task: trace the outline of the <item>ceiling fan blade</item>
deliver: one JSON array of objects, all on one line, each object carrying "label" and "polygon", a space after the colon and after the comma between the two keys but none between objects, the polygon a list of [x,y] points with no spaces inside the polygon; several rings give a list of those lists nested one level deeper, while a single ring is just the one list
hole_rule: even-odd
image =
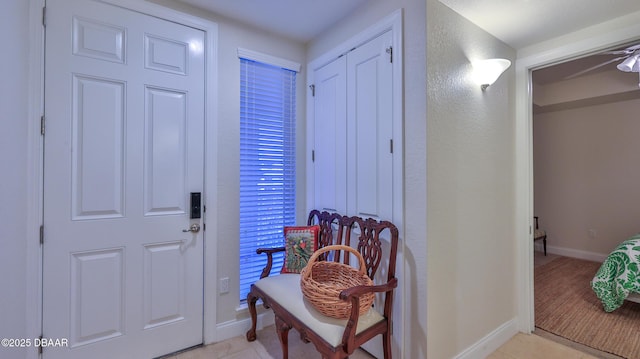
[{"label": "ceiling fan blade", "polygon": [[621,55],[626,54],[628,55],[633,53],[635,51],[626,49],[624,50],[609,51],[605,52],[599,53],[599,55]]},{"label": "ceiling fan blade", "polygon": [[629,56],[622,56],[604,62],[586,69],[573,74],[566,77],[562,80],[566,80],[574,78],[594,70],[599,68],[617,61],[619,61],[627,58]]},{"label": "ceiling fan blade", "polygon": [[625,54],[629,55],[633,53],[637,50],[640,49],[640,43],[636,45],[630,46],[624,49],[620,50],[616,50],[608,51],[600,53],[602,55],[618,55]]}]

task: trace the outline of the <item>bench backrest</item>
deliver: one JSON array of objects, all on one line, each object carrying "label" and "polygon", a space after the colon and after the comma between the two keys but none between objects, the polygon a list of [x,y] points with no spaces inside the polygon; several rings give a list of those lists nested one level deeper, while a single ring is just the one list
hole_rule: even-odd
[{"label": "bench backrest", "polygon": [[[363,219],[357,216],[344,216],[337,213],[331,213],[326,211],[312,210],[309,215],[307,225],[320,225],[318,249],[332,244],[351,246],[357,249],[362,256],[366,264],[366,273],[375,282],[375,276],[382,262],[386,267],[381,270],[387,274],[387,282],[395,277],[396,262],[398,241],[398,229],[394,224],[388,221],[378,221],[371,218]],[[346,264],[350,264],[350,256],[346,255],[341,258],[340,254],[325,253],[318,259],[323,260],[333,260],[337,262],[341,261]]]}]

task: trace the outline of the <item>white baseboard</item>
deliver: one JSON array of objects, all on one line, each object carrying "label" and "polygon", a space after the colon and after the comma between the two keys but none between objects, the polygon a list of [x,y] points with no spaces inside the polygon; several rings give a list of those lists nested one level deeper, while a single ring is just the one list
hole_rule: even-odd
[{"label": "white baseboard", "polygon": [[517,318],[513,318],[500,326],[483,338],[456,356],[455,359],[479,359],[488,357],[492,353],[518,333]]},{"label": "white baseboard", "polygon": [[607,254],[604,254],[579,250],[568,248],[559,247],[551,246],[547,246],[547,253],[557,254],[558,255],[575,258],[593,261],[598,262],[603,262],[607,258]]},{"label": "white baseboard", "polygon": [[[216,334],[214,342],[219,342],[238,336],[245,336],[251,325],[251,318],[245,318],[247,319],[235,320],[221,323],[216,326]],[[257,316],[256,330],[260,330],[265,327],[274,324],[274,319],[273,312],[269,311],[265,311]],[[212,343],[204,343],[208,345]]]}]

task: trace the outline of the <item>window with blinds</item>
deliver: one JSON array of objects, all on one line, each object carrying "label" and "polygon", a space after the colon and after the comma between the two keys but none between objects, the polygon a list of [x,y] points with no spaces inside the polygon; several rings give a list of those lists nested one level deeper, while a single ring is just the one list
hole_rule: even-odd
[{"label": "window with blinds", "polygon": [[[256,255],[256,248],[283,246],[283,226],[295,225],[295,91],[296,72],[276,66],[240,57],[241,65],[240,108],[240,300],[245,301],[251,284],[258,280],[262,270],[266,264],[266,255]],[[284,256],[280,255],[274,258],[272,273],[279,273]]]}]

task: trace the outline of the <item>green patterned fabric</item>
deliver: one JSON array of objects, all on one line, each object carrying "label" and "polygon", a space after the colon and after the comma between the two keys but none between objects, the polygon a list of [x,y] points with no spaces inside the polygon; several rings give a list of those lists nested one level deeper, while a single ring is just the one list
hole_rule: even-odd
[{"label": "green patterned fabric", "polygon": [[591,283],[592,288],[597,296],[602,301],[605,312],[611,312],[620,307],[628,295],[632,292],[640,293],[640,234],[636,234],[627,240],[621,243],[606,259],[594,277]]}]

